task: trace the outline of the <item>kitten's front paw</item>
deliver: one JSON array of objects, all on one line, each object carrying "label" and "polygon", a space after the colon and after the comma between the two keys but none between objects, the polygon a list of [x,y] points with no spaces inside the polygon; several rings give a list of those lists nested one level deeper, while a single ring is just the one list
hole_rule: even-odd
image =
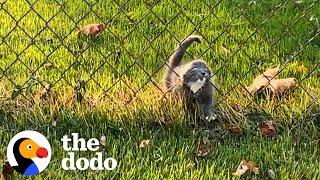
[{"label": "kitten's front paw", "polygon": [[212,114],[210,115],[205,117],[205,119],[209,122],[216,120],[217,116],[216,114]]}]

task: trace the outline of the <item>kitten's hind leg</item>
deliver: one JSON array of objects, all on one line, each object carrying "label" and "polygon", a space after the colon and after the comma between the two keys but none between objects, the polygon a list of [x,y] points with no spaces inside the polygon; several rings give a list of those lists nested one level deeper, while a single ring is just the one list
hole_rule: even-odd
[{"label": "kitten's hind leg", "polygon": [[217,116],[216,115],[213,111],[213,105],[211,99],[210,100],[204,103],[203,106],[203,110],[205,117],[206,120],[210,122],[211,121],[212,121],[216,120]]}]

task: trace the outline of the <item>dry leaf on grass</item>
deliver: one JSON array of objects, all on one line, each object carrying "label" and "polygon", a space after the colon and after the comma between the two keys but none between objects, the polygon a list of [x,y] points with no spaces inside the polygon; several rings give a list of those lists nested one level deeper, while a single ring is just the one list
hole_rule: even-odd
[{"label": "dry leaf on grass", "polygon": [[274,171],[270,169],[266,172],[266,176],[270,178],[271,179],[276,179],[276,175]]},{"label": "dry leaf on grass", "polygon": [[196,151],[196,156],[201,157],[207,156],[212,150],[212,144],[208,142],[204,142],[204,141],[201,137],[198,142],[197,148]]},{"label": "dry leaf on grass", "polygon": [[243,132],[241,128],[230,123],[231,124],[228,124],[225,126],[226,128],[230,133],[239,137],[243,135]]},{"label": "dry leaf on grass", "polygon": [[139,146],[140,149],[146,148],[150,143],[150,140],[142,140]]},{"label": "dry leaf on grass", "polygon": [[106,136],[101,136],[100,141],[100,146],[102,149],[106,149]]},{"label": "dry leaf on grass", "polygon": [[299,5],[305,2],[301,0],[294,0],[294,2],[293,0],[294,4]]},{"label": "dry leaf on grass", "polygon": [[285,92],[286,90],[295,89],[293,88],[297,87],[296,79],[294,78],[288,78],[284,79],[279,79],[271,80],[269,85],[268,86],[269,89],[274,93],[280,94],[281,93]]},{"label": "dry leaf on grass", "polygon": [[52,123],[52,127],[54,127],[54,129],[57,125],[57,121],[53,121]]},{"label": "dry leaf on grass", "polygon": [[10,165],[9,162],[5,162],[5,165],[4,163],[2,172],[1,176],[1,180],[8,180],[13,173],[14,170],[13,169]]},{"label": "dry leaf on grass", "polygon": [[80,28],[80,32],[79,33],[86,36],[95,37],[99,35],[99,33],[103,31],[105,27],[106,26],[102,23],[98,24],[89,24],[84,26]]},{"label": "dry leaf on grass", "polygon": [[243,91],[244,93],[249,92],[251,94],[255,94],[264,87],[267,87],[271,79],[275,79],[275,77],[279,72],[280,71],[279,67],[275,67],[277,68],[267,69],[265,72],[254,79],[252,84],[244,89],[247,89]]},{"label": "dry leaf on grass", "polygon": [[43,64],[43,67],[46,69],[50,69],[55,68],[55,65],[50,62],[46,62],[48,63]]},{"label": "dry leaf on grass", "polygon": [[274,136],[276,133],[276,129],[274,123],[272,121],[268,121],[266,122],[262,122],[262,125],[260,129],[260,133],[265,136]]},{"label": "dry leaf on grass", "polygon": [[239,165],[236,171],[237,172],[231,173],[234,175],[239,177],[246,173],[247,171],[248,170],[249,170],[255,173],[255,174],[259,174],[259,168],[256,163],[252,162],[253,161],[242,160]]},{"label": "dry leaf on grass", "polygon": [[45,100],[52,95],[53,95],[52,88],[51,90],[52,86],[53,85],[48,85],[44,87],[40,93],[40,98],[41,100]]},{"label": "dry leaf on grass", "polygon": [[168,115],[167,115],[163,117],[160,122],[161,125],[167,128],[171,128],[173,124],[172,118]]},{"label": "dry leaf on grass", "polygon": [[57,93],[52,89],[52,85],[48,84],[50,85],[47,85],[39,92],[34,95],[33,100],[38,103],[41,101],[44,101],[49,100],[53,103],[56,103],[58,100]]}]

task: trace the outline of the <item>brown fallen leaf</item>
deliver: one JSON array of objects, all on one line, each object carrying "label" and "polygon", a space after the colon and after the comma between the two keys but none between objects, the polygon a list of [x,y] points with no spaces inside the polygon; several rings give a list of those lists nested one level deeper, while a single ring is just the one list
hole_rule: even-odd
[{"label": "brown fallen leaf", "polygon": [[247,171],[248,170],[249,170],[255,173],[255,174],[259,174],[259,168],[256,163],[255,163],[252,161],[242,160],[239,165],[236,171],[237,172],[231,173],[234,175],[239,177],[246,173]]},{"label": "brown fallen leaf", "polygon": [[107,145],[106,144],[106,136],[101,136],[100,141],[100,148],[105,149],[106,149]]},{"label": "brown fallen leaf", "polygon": [[1,176],[1,180],[8,180],[13,173],[14,169],[10,166],[9,162],[5,162],[5,165],[4,163],[3,168]]},{"label": "brown fallen leaf", "polygon": [[89,24],[84,26],[80,28],[80,32],[79,33],[86,36],[95,37],[99,35],[99,33],[103,31],[105,27],[106,26],[102,23],[98,24]]},{"label": "brown fallen leaf", "polygon": [[54,127],[54,129],[57,125],[57,121],[53,121],[52,123],[52,127]]},{"label": "brown fallen leaf", "polygon": [[142,140],[139,146],[140,149],[146,148],[150,143],[150,140]]},{"label": "brown fallen leaf", "polygon": [[246,173],[249,168],[247,168],[249,167],[245,165],[244,161],[241,161],[238,167],[237,168],[236,172],[233,172],[232,174],[239,177]]},{"label": "brown fallen leaf", "polygon": [[34,95],[33,100],[38,103],[42,102],[43,101],[47,101],[47,100],[53,103],[55,103],[59,100],[58,99],[56,91],[54,91],[52,86],[53,85],[49,84],[44,86],[42,90],[38,92]]},{"label": "brown fallen leaf", "polygon": [[165,116],[161,118],[160,125],[166,128],[171,128],[173,124],[172,118],[168,115],[165,115]]},{"label": "brown fallen leaf", "polygon": [[278,74],[280,70],[279,67],[275,67],[277,68],[267,69],[265,72],[254,79],[252,84],[244,89],[243,91],[244,93],[249,92],[251,94],[255,94],[264,87],[267,87],[271,79],[275,79],[277,74]]},{"label": "brown fallen leaf", "polygon": [[249,169],[250,170],[256,174],[256,175],[259,174],[259,168],[257,164],[255,162],[251,161],[247,161],[247,162],[246,166],[247,165]]},{"label": "brown fallen leaf", "polygon": [[40,94],[40,98],[41,100],[45,100],[50,96],[52,92],[51,87],[53,86],[50,85],[46,85],[48,86],[45,86],[42,90]]},{"label": "brown fallen leaf", "polygon": [[51,69],[55,67],[55,65],[50,62],[46,62],[48,63],[43,64],[43,67],[46,69]]},{"label": "brown fallen leaf", "polygon": [[241,128],[230,123],[225,126],[226,128],[230,133],[239,137],[243,135],[243,132]]},{"label": "brown fallen leaf", "polygon": [[276,179],[276,175],[274,171],[270,169],[269,170],[268,169],[266,173],[265,173],[267,177],[269,177],[271,179]]},{"label": "brown fallen leaf", "polygon": [[273,121],[269,121],[265,122],[262,122],[262,125],[260,129],[260,132],[262,135],[270,137],[275,135],[276,133],[276,129],[274,124]]},{"label": "brown fallen leaf", "polygon": [[201,157],[207,156],[212,150],[212,144],[208,142],[204,142],[203,138],[200,138],[198,142],[196,152],[196,156]]},{"label": "brown fallen leaf", "polygon": [[268,84],[268,89],[269,89],[274,93],[280,94],[286,91],[287,90],[293,89],[297,87],[296,79],[294,78],[286,78],[284,79],[277,79],[271,80],[269,86]]}]

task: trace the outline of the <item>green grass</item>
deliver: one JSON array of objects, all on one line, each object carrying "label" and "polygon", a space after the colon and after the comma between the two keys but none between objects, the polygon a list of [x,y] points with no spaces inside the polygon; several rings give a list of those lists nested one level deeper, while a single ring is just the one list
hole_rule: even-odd
[{"label": "green grass", "polygon": [[[40,0],[33,5],[34,0],[0,0],[3,4],[0,10],[0,95],[0,163],[5,160],[6,145],[15,133],[28,129],[35,129],[47,136],[52,144],[53,152],[52,160],[48,168],[34,179],[48,178],[53,179],[80,179],[84,177],[92,179],[185,179],[229,179],[242,159],[249,159],[258,163],[260,167],[260,175],[246,174],[245,179],[265,179],[265,170],[274,169],[278,179],[318,179],[320,175],[319,160],[319,120],[320,70],[318,66],[320,54],[319,22],[315,19],[320,17],[319,1],[309,0],[297,5],[292,1],[273,0],[269,2],[237,0],[229,1],[190,1],[180,0],[175,3],[169,0],[158,2],[152,0],[145,2],[136,0],[113,2],[109,0],[101,1],[88,0],[88,4],[79,0],[59,1],[62,6],[53,0]],[[213,144],[213,153],[203,158],[195,158],[194,153],[201,133],[186,125],[186,121],[191,121],[182,114],[181,108],[162,99],[163,92],[157,88],[162,75],[162,67],[178,42],[190,34],[201,34],[204,38],[204,43],[191,46],[185,59],[202,58],[208,63],[215,75],[213,79],[218,88],[216,108],[220,124],[231,122],[241,126],[246,134],[239,138],[229,135],[222,141],[216,138],[209,141]],[[107,155],[118,160],[119,165],[115,171],[79,171],[73,172],[61,170],[61,159],[65,156],[60,139],[63,135],[78,131],[82,137],[87,138],[106,136],[108,142]],[[298,79],[300,86],[290,97],[274,101],[246,96],[241,93],[242,86],[249,85],[255,77],[266,69],[278,65],[283,69],[279,77],[294,77]],[[77,27],[87,23],[108,22],[106,30],[96,39],[81,38],[77,36]],[[278,135],[273,138],[262,137],[258,132],[259,124],[265,120],[274,120],[278,127]],[[171,128],[161,128],[153,124],[169,116],[174,122]],[[49,84],[53,85],[52,91],[46,100],[39,99],[40,92]],[[140,150],[137,145],[143,139],[151,139],[151,145],[146,149]],[[83,96],[83,101],[78,103],[75,96],[78,92]],[[55,67],[50,69],[43,66],[50,61]],[[80,153],[77,155],[90,157],[91,153]],[[57,128],[51,125],[53,121],[57,121]],[[80,86],[81,82],[85,82],[85,89]],[[15,174],[14,179],[21,179],[19,175]],[[303,65],[308,71],[300,70]],[[31,3],[33,8],[29,13]],[[148,11],[152,5],[152,12]]]}]

